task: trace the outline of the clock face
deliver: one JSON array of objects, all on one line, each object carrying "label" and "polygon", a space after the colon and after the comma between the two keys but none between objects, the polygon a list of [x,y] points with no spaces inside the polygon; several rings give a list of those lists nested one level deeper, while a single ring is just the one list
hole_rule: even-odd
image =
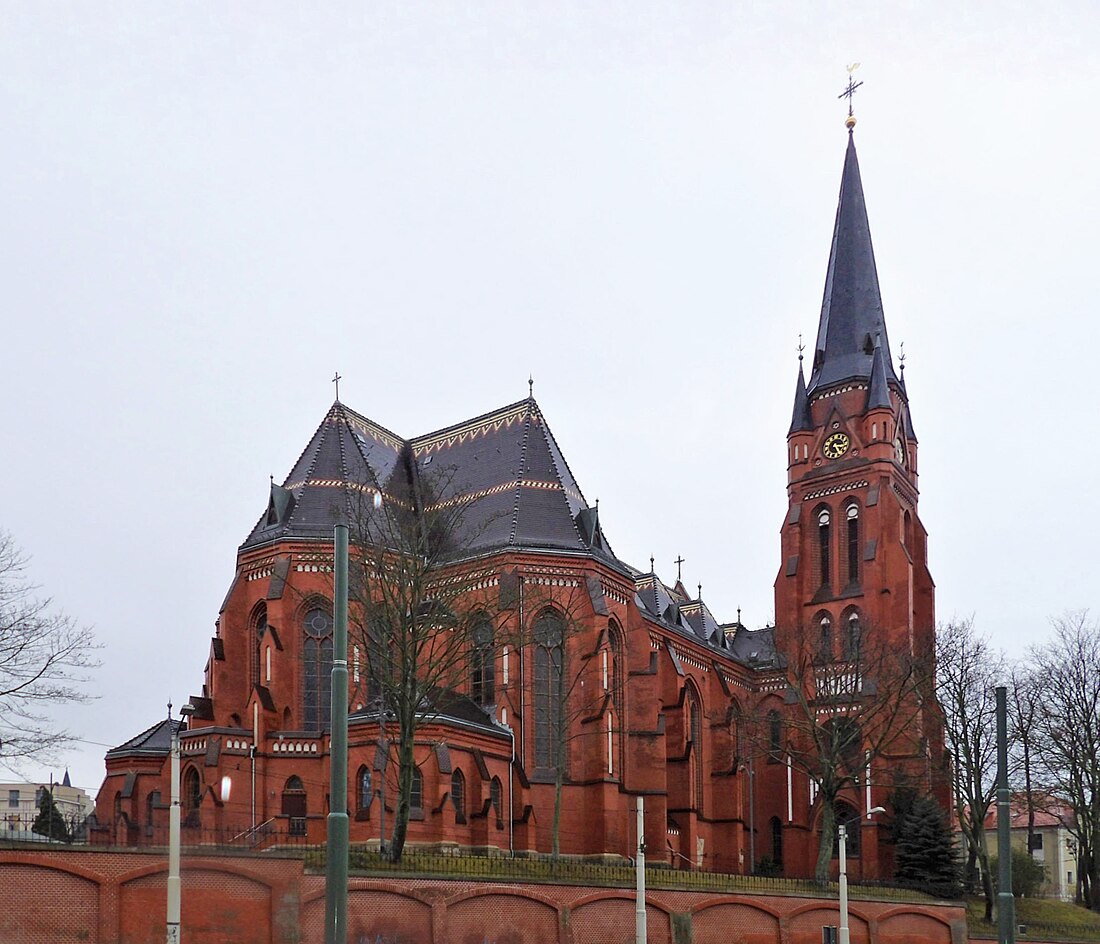
[{"label": "clock face", "polygon": [[850,444],[850,440],[847,434],[840,432],[834,432],[825,439],[823,445],[823,453],[827,459],[836,459],[842,456],[848,451]]},{"label": "clock face", "polygon": [[904,444],[901,438],[899,436],[895,441],[895,456],[898,463],[904,466],[906,465],[906,454]]}]

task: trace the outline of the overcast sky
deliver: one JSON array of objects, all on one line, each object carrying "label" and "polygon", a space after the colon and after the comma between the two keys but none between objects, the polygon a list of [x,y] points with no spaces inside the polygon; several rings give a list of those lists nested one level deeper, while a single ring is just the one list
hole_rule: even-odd
[{"label": "overcast sky", "polygon": [[785,499],[785,446],[801,333],[813,344],[845,146],[844,65],[859,59],[856,136],[891,343],[905,342],[914,423],[921,442],[921,501],[940,620],[968,614],[1012,654],[1047,635],[1052,614],[1097,604],[1095,471],[1100,460],[1092,363],[1100,336],[1097,302],[1100,6],[1095,3],[757,2],[162,4],[137,2],[0,4],[0,232],[2,319],[0,523],[32,557],[32,577],[104,643],[91,703],[60,716],[85,742],[57,765],[94,794],[103,775],[102,755],[199,691],[217,611],[234,573],[236,549],[265,507],[269,473],[281,481],[331,404],[336,369],[345,403],[407,437],[522,399],[532,373],[536,397],[618,556],[675,580],[677,555],[719,620],[770,621]]}]

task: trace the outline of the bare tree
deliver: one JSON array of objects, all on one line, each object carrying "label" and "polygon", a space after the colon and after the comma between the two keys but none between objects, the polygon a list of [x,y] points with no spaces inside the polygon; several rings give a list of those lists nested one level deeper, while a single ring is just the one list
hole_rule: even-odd
[{"label": "bare tree", "polygon": [[[1036,846],[1035,816],[1040,799],[1035,789],[1033,749],[1039,723],[1042,692],[1037,680],[1026,664],[1019,663],[1012,668],[1010,696],[1008,707],[1010,731],[1010,747],[1015,759],[1015,773],[1021,778],[1028,820],[1027,849],[1030,853]],[[1048,805],[1048,796],[1044,793],[1041,799],[1041,805]]]},{"label": "bare tree", "polygon": [[967,856],[964,880],[971,889],[980,872],[985,906],[985,921],[993,920],[994,894],[985,822],[995,798],[996,784],[996,746],[995,689],[1005,675],[1004,655],[992,649],[987,639],[975,632],[972,618],[940,625],[936,635],[937,695],[943,714],[946,745],[951,757],[954,813],[964,838]]},{"label": "bare tree", "polygon": [[919,753],[922,711],[936,710],[933,688],[934,655],[916,656],[893,645],[872,627],[854,625],[846,629],[850,635],[842,642],[838,658],[831,637],[824,642],[804,632],[796,635],[779,653],[780,670],[787,684],[786,708],[781,717],[762,717],[757,709],[746,731],[757,753],[766,752],[785,761],[813,781],[822,810],[820,839],[815,875],[820,882],[827,879],[836,828],[835,805],[845,789],[859,787],[870,764],[887,753],[908,749],[914,754]]},{"label": "bare tree", "polygon": [[0,761],[9,766],[27,758],[49,756],[71,739],[71,735],[57,727],[49,715],[51,707],[88,700],[83,686],[88,680],[87,673],[98,665],[93,652],[98,648],[90,629],[79,625],[70,617],[53,609],[50,599],[37,597],[35,587],[25,579],[26,559],[9,534],[0,530]]},{"label": "bare tree", "polygon": [[1078,875],[1080,897],[1091,910],[1100,911],[1100,703],[1100,626],[1084,611],[1066,613],[1053,621],[1055,633],[1051,641],[1030,651],[1034,676],[1043,680],[1043,695],[1036,727],[1037,738],[1034,753],[1040,762],[1052,792],[1065,799],[1073,814],[1062,822],[1077,841],[1079,858]]},{"label": "bare tree", "polygon": [[419,729],[449,709],[470,680],[472,661],[492,645],[500,615],[498,576],[490,566],[473,561],[471,547],[485,522],[467,522],[468,505],[449,470],[435,470],[429,478],[409,456],[387,484],[386,494],[365,488],[350,517],[349,617],[351,638],[367,656],[360,684],[367,688],[358,695],[383,717],[395,719],[396,740],[383,743],[387,758],[391,750],[396,753],[397,789],[395,816],[387,856],[394,861],[400,860],[406,840],[416,770],[415,743]]},{"label": "bare tree", "polygon": [[[525,584],[524,607],[530,618],[526,622],[512,621],[505,639],[519,651],[523,651],[531,668],[534,776],[546,771],[552,772],[555,791],[551,835],[551,854],[556,859],[560,854],[560,829],[564,787],[571,775],[571,746],[578,742],[621,737],[623,678],[625,671],[622,652],[616,652],[609,637],[609,621],[605,615],[601,633],[588,581],[582,575],[562,576],[541,583],[538,572],[519,575]],[[614,728],[608,729],[608,719],[614,719]]]}]

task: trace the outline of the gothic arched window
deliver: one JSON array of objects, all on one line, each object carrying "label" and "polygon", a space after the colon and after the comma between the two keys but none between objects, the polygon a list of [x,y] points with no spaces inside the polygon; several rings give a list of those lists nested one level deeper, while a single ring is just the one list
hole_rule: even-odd
[{"label": "gothic arched window", "polygon": [[561,729],[562,722],[563,646],[564,624],[557,612],[546,611],[536,620],[533,633],[535,645],[534,658],[534,722],[535,726],[534,759],[536,767],[551,768],[555,766],[560,754],[561,744],[564,733]]},{"label": "gothic arched window", "polygon": [[253,612],[251,621],[250,662],[251,681],[253,686],[261,683],[262,642],[267,630],[267,610],[266,603],[260,602]]},{"label": "gothic arched window", "polygon": [[456,814],[456,819],[460,822],[465,822],[465,779],[461,770],[456,768],[452,773],[451,782],[451,798]]},{"label": "gothic arched window", "polygon": [[774,709],[767,714],[768,728],[769,752],[769,762],[776,762],[780,760],[780,756],[782,749],[782,720],[778,711]]},{"label": "gothic arched window", "polygon": [[837,801],[834,806],[835,824],[834,846],[833,853],[834,857],[839,857],[839,827],[842,823],[845,827],[846,841],[846,856],[856,858],[860,857],[860,828],[861,822],[858,812],[850,805],[842,801]]},{"label": "gothic arched window", "polygon": [[704,786],[703,767],[703,734],[702,711],[697,693],[689,691],[689,717],[692,763],[694,802],[694,808],[701,812],[703,808],[703,790]]},{"label": "gothic arched window", "polygon": [[491,805],[496,819],[500,824],[501,818],[502,796],[502,784],[499,777],[493,776],[490,786],[490,795]]},{"label": "gothic arched window", "polygon": [[303,623],[304,634],[303,647],[303,712],[302,725],[305,730],[320,730],[326,727],[330,719],[331,681],[333,658],[333,621],[328,609],[314,603],[306,613]]},{"label": "gothic arched window", "polygon": [[819,644],[819,652],[822,659],[828,660],[832,659],[833,651],[832,620],[828,613],[824,613],[819,616],[819,627],[820,631]]},{"label": "gothic arched window", "polygon": [[480,705],[490,705],[495,703],[495,654],[492,624],[483,616],[475,622],[471,635],[471,698]]},{"label": "gothic arched window", "polygon": [[373,800],[373,786],[372,773],[369,767],[364,765],[359,768],[357,778],[357,811],[364,812],[368,810]]},{"label": "gothic arched window", "polygon": [[190,766],[183,776],[183,786],[181,799],[184,813],[188,814],[197,812],[201,801],[201,784],[199,772],[196,768]]},{"label": "gothic arched window", "polygon": [[412,781],[410,795],[410,808],[414,813],[422,814],[423,802],[423,777],[419,768],[414,767],[412,773]]},{"label": "gothic arched window", "polygon": [[772,850],[772,859],[775,864],[781,866],[783,863],[783,838],[782,823],[778,817],[772,817],[770,821],[770,826]]},{"label": "gothic arched window", "polygon": [[844,647],[844,657],[850,661],[858,660],[861,641],[861,623],[859,611],[853,609],[847,612],[842,628]]},{"label": "gothic arched window", "polygon": [[847,536],[847,581],[850,586],[857,586],[860,580],[859,567],[860,558],[859,515],[859,507],[853,503],[846,508]]},{"label": "gothic arched window", "polygon": [[830,543],[831,537],[831,514],[828,508],[824,508],[819,511],[817,518],[818,535],[819,565],[821,581],[821,586],[828,586],[830,582],[831,572]]}]

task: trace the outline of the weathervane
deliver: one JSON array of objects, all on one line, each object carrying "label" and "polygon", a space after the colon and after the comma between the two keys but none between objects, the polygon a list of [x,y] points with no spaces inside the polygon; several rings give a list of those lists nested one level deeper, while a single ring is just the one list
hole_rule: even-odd
[{"label": "weathervane", "polygon": [[801,332],[799,335],[799,341],[797,349],[798,351],[798,358],[801,364],[803,360],[803,351],[805,350],[805,346],[803,342],[803,338]]},{"label": "weathervane", "polygon": [[339,400],[339,382],[342,378],[337,371],[335,373],[332,381],[335,385],[336,392],[335,397],[338,402]]},{"label": "weathervane", "polygon": [[900,349],[899,360],[900,369],[904,374],[906,356],[904,348],[904,341],[902,341],[900,345]]},{"label": "weathervane", "polygon": [[849,74],[848,85],[838,98],[848,98],[848,117],[845,123],[850,133],[855,126],[856,120],[853,114],[853,97],[856,91],[864,82],[854,82],[854,73],[860,66],[860,62],[855,62],[847,66],[847,70]]}]

